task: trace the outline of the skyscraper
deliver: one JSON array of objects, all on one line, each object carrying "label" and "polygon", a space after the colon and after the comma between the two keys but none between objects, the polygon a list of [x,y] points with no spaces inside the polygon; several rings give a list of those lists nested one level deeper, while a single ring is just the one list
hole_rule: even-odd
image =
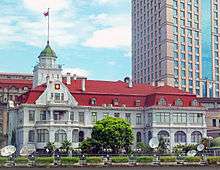
[{"label": "skyscraper", "polygon": [[219,55],[218,33],[219,29],[219,15],[218,11],[220,2],[217,0],[132,0],[132,76],[135,83],[155,83],[161,81],[165,82],[167,84],[189,92],[197,94],[199,96],[219,96],[219,63],[217,59]]}]

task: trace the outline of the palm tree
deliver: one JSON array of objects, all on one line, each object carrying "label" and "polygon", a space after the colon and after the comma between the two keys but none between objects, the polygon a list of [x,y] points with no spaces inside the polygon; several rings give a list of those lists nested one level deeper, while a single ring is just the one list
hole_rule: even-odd
[{"label": "palm tree", "polygon": [[48,149],[50,153],[53,153],[55,151],[56,147],[54,142],[48,142],[45,147],[45,149]]},{"label": "palm tree", "polygon": [[66,140],[64,140],[61,145],[61,149],[62,149],[67,153],[69,153],[69,151],[71,148],[72,143],[70,141]]}]

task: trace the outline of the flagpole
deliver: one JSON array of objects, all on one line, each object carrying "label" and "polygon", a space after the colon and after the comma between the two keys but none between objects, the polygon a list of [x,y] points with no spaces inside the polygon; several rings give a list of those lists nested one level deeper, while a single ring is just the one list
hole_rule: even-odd
[{"label": "flagpole", "polygon": [[49,32],[50,34],[49,29],[49,20],[50,22],[49,18],[50,14],[49,13],[49,7],[48,10],[48,39],[47,43],[49,44]]}]

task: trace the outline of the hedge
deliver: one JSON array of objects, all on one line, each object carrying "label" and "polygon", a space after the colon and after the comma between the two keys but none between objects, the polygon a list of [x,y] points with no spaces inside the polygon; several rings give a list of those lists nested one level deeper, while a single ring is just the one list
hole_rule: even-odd
[{"label": "hedge", "polygon": [[102,158],[100,157],[86,157],[86,163],[96,164],[101,163],[102,163]]},{"label": "hedge", "polygon": [[8,158],[6,157],[0,157],[0,165],[1,165],[5,164],[8,160]]},{"label": "hedge", "polygon": [[207,159],[208,163],[211,164],[216,164],[220,162],[220,156],[209,156]]},{"label": "hedge", "polygon": [[184,161],[187,162],[200,162],[201,161],[201,157],[195,156],[196,157],[188,156],[186,157],[185,157]]},{"label": "hedge", "polygon": [[24,157],[18,157],[15,159],[15,163],[18,164],[27,164],[29,162],[28,158]]},{"label": "hedge", "polygon": [[80,159],[77,157],[61,157],[61,164],[68,165],[72,165],[78,163]]},{"label": "hedge", "polygon": [[118,156],[114,157],[112,157],[111,161],[112,159],[112,163],[128,163],[129,161],[128,157]]},{"label": "hedge", "polygon": [[160,162],[176,162],[176,157],[172,156],[164,156],[160,157]]},{"label": "hedge", "polygon": [[153,162],[154,158],[155,157],[149,156],[140,156],[142,157],[137,157],[137,163],[149,163]]},{"label": "hedge", "polygon": [[54,163],[54,158],[52,157],[39,157],[35,159],[35,163],[39,164],[42,165],[40,164],[45,165],[49,165]]}]

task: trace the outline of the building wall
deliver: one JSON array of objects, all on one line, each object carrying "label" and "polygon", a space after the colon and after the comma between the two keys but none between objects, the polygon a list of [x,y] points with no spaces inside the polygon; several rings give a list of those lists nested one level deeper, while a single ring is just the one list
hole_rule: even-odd
[{"label": "building wall", "polygon": [[[54,105],[43,106],[37,105],[23,105],[20,109],[10,113],[11,115],[15,115],[17,116],[12,116],[10,122],[12,122],[10,128],[10,132],[14,128],[16,129],[17,143],[18,148],[20,148],[24,145],[30,143],[35,144],[38,149],[43,149],[47,142],[37,142],[37,136],[36,132],[40,129],[47,129],[49,133],[49,141],[54,142],[55,140],[55,132],[59,130],[64,130],[67,135],[67,139],[71,141],[73,146],[76,147],[79,145],[79,142],[73,142],[74,140],[78,141],[78,138],[73,140],[72,134],[73,130],[83,131],[86,138],[91,136],[92,128],[96,121],[93,122],[93,113],[97,114],[96,120],[100,120],[102,119],[107,115],[115,117],[118,112],[120,117],[129,120],[130,120],[133,130],[135,139],[133,145],[134,148],[137,143],[137,132],[141,132],[142,142],[148,143],[150,138],[148,134],[151,133],[153,137],[157,137],[158,133],[163,130],[168,132],[170,135],[170,148],[180,143],[175,142],[175,138],[174,136],[177,131],[183,131],[186,135],[187,141],[181,144],[192,144],[191,137],[192,132],[197,131],[201,133],[203,137],[206,137],[206,127],[204,110],[200,108],[178,108],[174,107],[172,108],[160,107],[144,108],[146,109],[136,108],[125,108],[103,107],[92,107],[78,106],[73,108],[63,105],[62,106]],[[58,111],[63,111],[66,113],[61,120],[54,120],[53,116],[52,119],[48,108],[50,108],[54,113]],[[190,114],[195,114],[199,113],[203,116],[201,118],[202,122],[197,124],[195,123],[190,123]],[[155,115],[159,113],[164,113],[169,114],[169,122],[158,122],[159,118]],[[186,116],[186,122],[180,123],[175,122],[178,118],[174,119],[176,113],[184,113]],[[29,137],[28,136],[29,130],[35,130],[35,142],[28,142]],[[29,117],[30,110],[35,112],[35,120],[30,122]],[[40,116],[43,111],[47,111],[46,120],[40,120]],[[79,122],[79,113],[84,113],[84,122]],[[74,113],[74,119],[71,119],[70,115]],[[129,119],[125,116],[129,113],[131,118]],[[60,143],[56,143],[57,146],[60,146]]]},{"label": "building wall", "polygon": [[183,1],[179,0],[158,0],[152,1],[138,0],[133,0],[132,3],[132,76],[135,83],[151,83],[159,81],[164,81],[166,84],[177,87],[180,89],[194,93],[201,97],[202,93],[202,67],[201,65],[202,61],[201,38],[201,1],[192,1],[191,6],[187,0]]}]

